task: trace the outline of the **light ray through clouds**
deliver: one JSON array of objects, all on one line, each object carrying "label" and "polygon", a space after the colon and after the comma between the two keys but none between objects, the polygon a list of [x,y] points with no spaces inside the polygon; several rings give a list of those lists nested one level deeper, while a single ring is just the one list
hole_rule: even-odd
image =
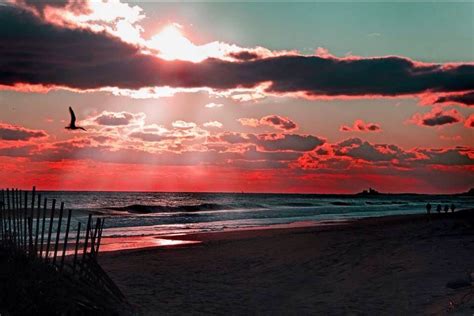
[{"label": "light ray through clouds", "polygon": [[[87,129],[87,134],[75,133],[65,134],[59,118],[38,121],[34,115],[23,121],[0,121],[0,182],[10,179],[22,168],[28,169],[43,188],[82,189],[197,191],[245,191],[326,192],[355,192],[362,186],[375,186],[385,191],[456,192],[467,189],[474,181],[473,117],[474,65],[473,61],[434,63],[393,55],[364,57],[351,55],[336,57],[327,49],[319,47],[313,53],[303,54],[301,49],[276,50],[259,46],[249,47],[217,40],[201,42],[193,39],[190,28],[172,21],[151,33],[145,29],[147,12],[138,5],[112,1],[65,0],[56,2],[38,2],[27,0],[12,0],[0,7],[0,63],[5,66],[0,78],[0,111],[12,117],[8,104],[17,94],[42,95],[47,102],[59,95],[73,96],[79,104],[79,124]],[[379,105],[364,110],[354,101],[383,100]],[[399,144],[406,137],[418,138],[418,146],[404,147]],[[70,99],[57,98],[55,109],[67,108]],[[425,142],[417,133],[434,133],[434,143]],[[373,40],[387,37],[389,33],[362,33]],[[391,106],[402,98],[418,102],[407,106]],[[106,104],[85,104],[101,95]],[[394,124],[393,111],[398,111],[406,116]],[[27,185],[22,178],[15,177],[18,186]],[[22,113],[30,115],[23,104]],[[95,184],[86,181],[92,178],[97,179]],[[322,135],[323,128],[332,132]],[[40,105],[31,112],[39,113]],[[337,109],[329,114],[328,107]]]}]

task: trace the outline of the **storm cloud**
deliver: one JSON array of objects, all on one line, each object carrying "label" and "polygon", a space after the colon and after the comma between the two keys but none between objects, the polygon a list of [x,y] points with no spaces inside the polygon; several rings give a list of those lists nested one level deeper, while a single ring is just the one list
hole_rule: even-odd
[{"label": "storm cloud", "polygon": [[326,96],[388,96],[409,95],[430,92],[456,92],[474,90],[474,64],[422,64],[403,57],[345,58],[294,55],[283,55],[235,62],[211,58],[198,63],[183,61],[166,61],[155,56],[142,53],[139,48],[104,32],[96,33],[87,29],[67,28],[47,23],[29,11],[10,6],[0,6],[0,65],[2,69],[0,76],[0,84],[8,86],[19,84],[36,84],[46,86],[63,86],[76,89],[96,89],[106,87],[137,89],[145,87],[165,86],[185,88],[205,87],[220,90],[239,88],[251,88],[266,82],[270,83],[266,89],[266,93],[298,93],[309,97]]}]

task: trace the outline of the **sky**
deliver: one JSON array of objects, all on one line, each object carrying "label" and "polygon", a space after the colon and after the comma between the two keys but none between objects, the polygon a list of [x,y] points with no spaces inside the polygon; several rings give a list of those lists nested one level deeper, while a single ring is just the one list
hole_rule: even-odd
[{"label": "sky", "polygon": [[[0,180],[5,186],[54,190],[186,191],[227,192],[352,193],[371,187],[384,192],[451,193],[466,191],[474,186],[474,4],[453,2],[359,2],[311,3],[145,2],[64,0],[47,3],[28,0],[10,0],[0,5]],[[70,106],[75,110],[78,125],[87,130],[68,130]]]}]

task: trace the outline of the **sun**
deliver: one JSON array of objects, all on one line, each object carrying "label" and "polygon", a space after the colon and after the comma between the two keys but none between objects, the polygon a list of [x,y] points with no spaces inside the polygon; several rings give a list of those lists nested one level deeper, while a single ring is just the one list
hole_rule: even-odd
[{"label": "sun", "polygon": [[185,60],[195,62],[203,61],[207,56],[203,56],[201,52],[199,52],[199,47],[194,44],[187,38],[183,34],[181,30],[182,26],[176,23],[174,23],[165,27],[157,34],[152,37],[148,42],[148,46],[158,51],[157,55],[166,60]]},{"label": "sun", "polygon": [[201,45],[196,45],[183,34],[183,28],[180,24],[174,23],[166,26],[158,33],[153,36],[147,43],[147,47],[157,51],[157,56],[166,60],[181,60],[195,62],[200,62],[210,57],[219,58],[224,58],[228,52],[237,49],[234,46],[215,41]]}]

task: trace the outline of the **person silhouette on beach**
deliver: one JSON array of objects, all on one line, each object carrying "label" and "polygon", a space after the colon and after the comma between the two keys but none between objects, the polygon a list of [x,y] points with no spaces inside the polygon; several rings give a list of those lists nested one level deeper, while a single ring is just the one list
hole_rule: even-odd
[{"label": "person silhouette on beach", "polygon": [[427,203],[426,206],[427,214],[430,215],[432,206],[430,203]]},{"label": "person silhouette on beach", "polygon": [[447,203],[444,207],[444,212],[447,213],[448,213],[449,209],[449,205]]},{"label": "person silhouette on beach", "polygon": [[454,213],[455,209],[455,205],[453,204],[452,203],[450,209],[451,207],[451,212]]},{"label": "person silhouette on beach", "polygon": [[437,213],[441,213],[442,209],[442,208],[441,204],[438,204],[437,207]]}]

